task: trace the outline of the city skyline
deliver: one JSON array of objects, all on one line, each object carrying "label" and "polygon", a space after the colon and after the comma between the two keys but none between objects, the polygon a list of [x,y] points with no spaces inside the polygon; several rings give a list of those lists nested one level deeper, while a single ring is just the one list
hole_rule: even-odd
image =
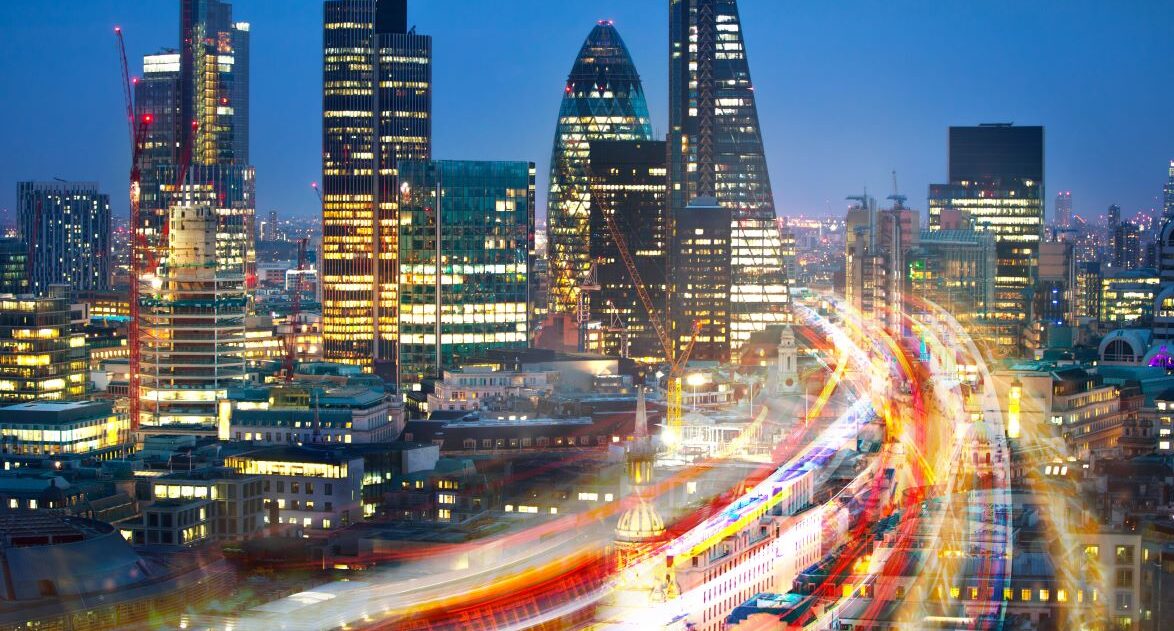
[{"label": "city skyline", "polygon": [[[842,198],[867,186],[873,195],[890,194],[894,169],[911,207],[924,212],[928,184],[946,177],[941,155],[948,126],[996,122],[1045,125],[1049,220],[1055,191],[1072,190],[1074,212],[1088,218],[1119,202],[1126,216],[1160,206],[1174,122],[1159,113],[1174,91],[1170,83],[1153,80],[1174,44],[1161,33],[1172,9],[1158,2],[1133,3],[1127,8],[1090,2],[1022,7],[1014,24],[1000,22],[1004,2],[979,7],[943,6],[915,13],[860,6],[845,10],[748,1],[742,7],[766,149],[779,215],[840,215],[846,205]],[[667,132],[667,14],[660,3],[600,3],[572,8],[520,1],[493,8],[478,4],[453,13],[443,2],[413,4],[408,20],[444,43],[436,58],[436,157],[531,160],[538,164],[537,208],[544,215],[550,125],[555,121],[567,65],[584,33],[597,18],[615,20],[643,77],[656,136]],[[9,40],[4,72],[19,84],[56,71],[63,80],[3,105],[7,120],[58,119],[50,130],[24,124],[13,133],[0,168],[6,175],[0,202],[11,222],[15,212],[15,181],[54,176],[95,181],[111,193],[114,218],[126,217],[126,197],[117,193],[125,174],[126,136],[120,123],[117,57],[108,28],[120,23],[126,30],[133,71],[139,75],[141,55],[172,45],[178,17],[172,3],[137,4],[112,0],[71,7],[5,5],[0,12],[6,23],[22,23]],[[258,168],[258,208],[312,218],[318,210],[308,184],[320,178],[320,3],[306,2],[278,9],[259,2],[234,2],[234,18],[253,24],[253,161]],[[496,37],[499,63],[483,64],[472,74],[466,65],[489,40]],[[466,99],[462,84],[472,81],[501,99]],[[86,110],[64,94],[79,89],[90,96]],[[500,37],[500,32],[535,33],[541,23],[544,37]],[[940,49],[956,39],[970,39],[975,47]],[[985,96],[976,100],[966,91],[973,87]]]}]

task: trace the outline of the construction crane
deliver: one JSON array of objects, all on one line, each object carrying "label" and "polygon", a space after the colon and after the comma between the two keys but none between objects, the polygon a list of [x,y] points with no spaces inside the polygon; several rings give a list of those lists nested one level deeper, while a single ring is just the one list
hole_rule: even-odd
[{"label": "construction crane", "polygon": [[620,356],[624,358],[629,358],[629,330],[614,302],[609,298],[606,303],[610,313],[610,320],[609,325],[606,330],[613,334],[618,333],[620,340]]},{"label": "construction crane", "polygon": [[296,361],[296,334],[301,305],[301,295],[304,287],[303,280],[306,267],[308,238],[303,238],[298,240],[298,252],[297,265],[291,297],[291,303],[286,340],[286,352],[283,368],[285,384],[291,383]]},{"label": "construction crane", "polygon": [[146,237],[140,219],[140,190],[144,143],[147,129],[152,122],[150,113],[136,118],[134,99],[123,34],[120,27],[115,27],[122,77],[122,85],[131,145],[131,161],[129,177],[130,225],[132,232],[130,270],[130,320],[128,326],[129,362],[128,390],[131,431],[135,432],[139,429],[140,417],[140,352],[139,279],[143,271],[143,261]]},{"label": "construction crane", "polygon": [[[682,376],[701,328],[700,321],[694,321],[688,342],[684,348],[678,353],[653,303],[626,242],[614,218],[614,213],[608,212],[600,205],[600,214],[604,217],[608,231],[633,282],[634,287],[662,346],[669,365],[669,370],[666,380],[666,443],[671,450],[680,436],[683,394],[682,383]],[[592,192],[592,201],[598,203],[597,196]]]},{"label": "construction crane", "polygon": [[907,200],[907,196],[900,194],[899,191],[896,171],[892,170],[893,190],[893,194],[887,197],[888,199],[894,201],[894,209],[897,210],[904,209],[904,205]]},{"label": "construction crane", "polygon": [[[160,234],[154,247],[147,241],[147,232],[141,218],[141,179],[147,130],[155,120],[151,113],[137,115],[133,89],[138,80],[131,78],[122,27],[115,26],[115,30],[120,63],[122,88],[131,144],[131,161],[129,181],[131,245],[130,276],[130,319],[128,327],[129,364],[128,387],[129,409],[132,433],[140,428],[140,372],[141,361],[140,342],[141,338],[140,315],[140,280],[148,273],[153,273],[158,263],[158,247],[165,247],[169,233],[169,222],[165,213],[161,219]],[[179,158],[173,191],[178,194],[190,168],[191,152],[184,152]],[[192,120],[191,126],[192,134],[198,130],[198,123]]]},{"label": "construction crane", "polygon": [[578,350],[583,353],[588,350],[587,340],[590,316],[590,293],[599,291],[601,287],[598,281],[597,263],[592,262],[587,276],[578,286],[578,298],[576,314],[576,320],[579,336]]}]

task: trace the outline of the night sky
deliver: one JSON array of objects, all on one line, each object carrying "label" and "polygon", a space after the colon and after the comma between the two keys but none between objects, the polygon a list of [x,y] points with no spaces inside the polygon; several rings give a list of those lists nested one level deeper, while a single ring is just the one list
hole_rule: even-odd
[{"label": "night sky", "polygon": [[[1056,191],[1071,190],[1076,211],[1090,217],[1116,201],[1129,213],[1157,207],[1169,160],[1174,158],[1173,2],[1169,0],[939,0],[836,0],[742,0],[740,6],[779,214],[842,214],[845,196],[867,189],[881,199],[892,193],[892,169],[913,206],[924,210],[928,183],[945,181],[947,126],[1009,122],[1045,125],[1048,211]],[[409,21],[434,38],[434,156],[438,158],[530,160],[539,164],[539,208],[545,209],[545,172],[563,83],[584,37],[598,18],[613,18],[641,73],[657,134],[666,129],[667,0],[414,0]],[[0,112],[4,133],[0,163],[0,208],[14,209],[16,180],[61,178],[97,181],[112,196],[115,213],[124,218],[128,144],[113,26],[124,26],[133,74],[141,73],[141,54],[178,45],[178,0],[0,1],[0,76],[5,80]],[[321,2],[309,0],[234,0],[234,19],[252,23],[252,160],[258,171],[258,215],[272,210],[309,216],[318,210],[309,183],[319,178],[321,131]]]}]

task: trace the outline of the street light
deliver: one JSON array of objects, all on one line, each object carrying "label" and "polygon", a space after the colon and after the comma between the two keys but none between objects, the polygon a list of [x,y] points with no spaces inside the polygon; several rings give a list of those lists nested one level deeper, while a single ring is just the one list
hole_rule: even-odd
[{"label": "street light", "polygon": [[693,408],[695,412],[698,406],[697,401],[697,388],[708,381],[703,373],[691,373],[686,379],[686,383],[692,388],[693,396]]}]

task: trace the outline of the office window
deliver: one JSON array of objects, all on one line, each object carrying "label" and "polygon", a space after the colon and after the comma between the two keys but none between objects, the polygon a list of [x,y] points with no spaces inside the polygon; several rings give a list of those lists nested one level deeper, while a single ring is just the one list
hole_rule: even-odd
[{"label": "office window", "polygon": [[1134,561],[1134,546],[1130,545],[1120,545],[1116,547],[1116,559],[1118,564],[1132,564]]},{"label": "office window", "polygon": [[1131,588],[1133,585],[1133,574],[1132,569],[1122,568],[1116,569],[1116,587],[1123,588]]}]

